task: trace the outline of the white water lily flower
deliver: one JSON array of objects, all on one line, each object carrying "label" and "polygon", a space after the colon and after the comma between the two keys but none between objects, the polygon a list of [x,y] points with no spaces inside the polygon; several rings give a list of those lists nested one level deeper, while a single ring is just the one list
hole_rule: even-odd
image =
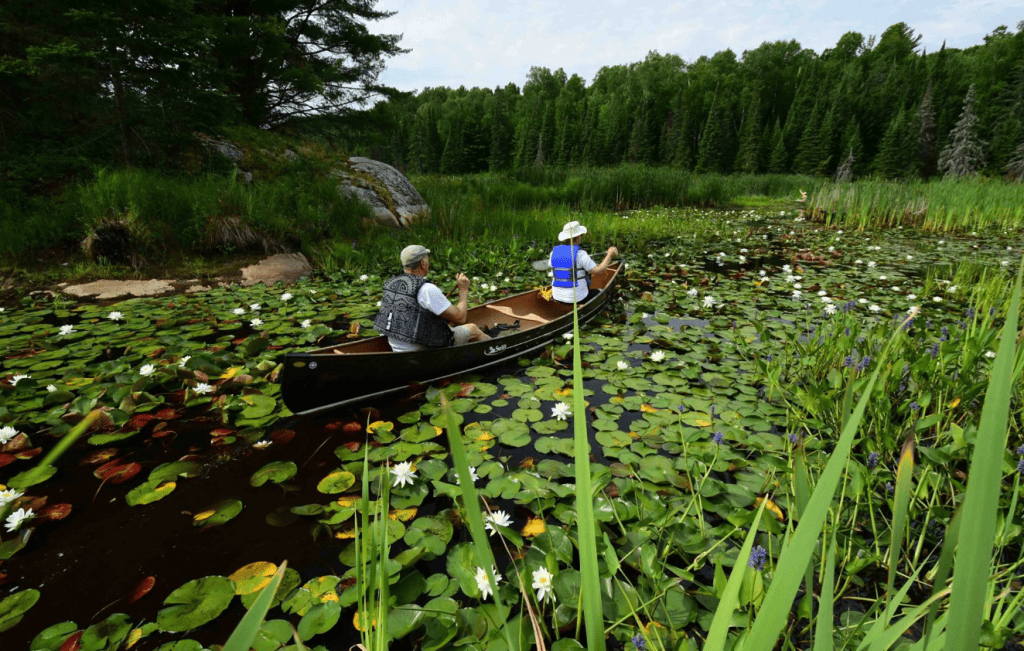
[{"label": "white water lily flower", "polygon": [[860,298],[856,301],[860,304],[864,304],[868,303],[868,300],[864,298]]},{"label": "white water lily flower", "polygon": [[303,328],[309,328],[311,325],[311,319],[305,319],[300,323],[300,327]]},{"label": "white water lily flower", "polygon": [[13,532],[19,528],[24,521],[35,516],[35,514],[31,508],[29,509],[20,508],[18,511],[11,513],[6,520],[6,527],[8,532]]},{"label": "white water lily flower", "polygon": [[[486,570],[481,567],[477,567],[477,571],[475,577],[478,588],[481,594],[480,599],[484,600],[493,594]],[[492,571],[494,578],[495,586],[502,580],[502,577],[492,565]]]},{"label": "white water lily flower", "polygon": [[791,295],[793,299],[798,299],[801,297],[802,293],[800,290],[793,290]]},{"label": "white water lily flower", "polygon": [[46,388],[47,392],[51,393],[57,391],[57,387],[53,384],[49,384]]},{"label": "white water lily flower", "polygon": [[817,292],[817,294],[820,298],[821,297],[827,296],[827,291],[825,290],[821,290]]},{"label": "white water lily flower", "polygon": [[260,326],[265,322],[259,318],[255,318],[250,321],[250,324],[252,328],[256,328]]},{"label": "white water lily flower", "polygon": [[470,480],[475,484],[479,477],[476,471],[476,467],[471,466],[468,468]]},{"label": "white water lily flower", "polygon": [[828,315],[834,315],[837,311],[836,305],[830,303],[825,306],[824,312]]},{"label": "white water lily flower", "polygon": [[959,286],[955,285],[951,285],[946,289],[947,293],[951,294],[956,292]]},{"label": "white water lily flower", "polygon": [[881,275],[880,277],[879,275],[879,280],[883,281],[887,280],[887,276],[883,275]]},{"label": "white water lily flower", "polygon": [[572,416],[570,406],[564,402],[558,402],[552,409],[551,413],[552,417],[558,420],[566,420],[568,416]]},{"label": "white water lily flower", "polygon": [[913,316],[914,315],[918,314],[920,310],[919,306],[910,306],[907,311],[908,314]]},{"label": "white water lily flower", "polygon": [[938,243],[939,245],[943,245],[944,244],[944,240],[939,240]]},{"label": "white water lily flower", "polygon": [[65,336],[71,334],[73,331],[73,325],[64,325],[60,327],[59,334],[61,336]]},{"label": "white water lily flower", "polygon": [[365,274],[364,274],[359,277],[360,282],[361,281],[365,281],[369,279],[369,276]]},{"label": "white water lily flower", "polygon": [[415,471],[412,466],[412,462],[406,461],[397,464],[391,468],[391,472],[394,477],[393,482],[393,487],[400,487],[407,484],[411,485],[416,477]]},{"label": "white water lily flower", "polygon": [[787,274],[791,273],[792,269],[791,265],[787,264],[786,264],[782,266],[782,271]]},{"label": "white water lily flower", "polygon": [[233,314],[237,315],[241,315],[245,314],[246,310],[243,308],[239,307],[232,310]]},{"label": "white water lily flower", "polygon": [[829,246],[828,249],[829,252],[833,252],[835,251],[835,247],[833,246]]},{"label": "white water lily flower", "polygon": [[705,295],[703,299],[703,306],[709,308],[713,307],[716,303],[716,299],[711,295]]},{"label": "white water lily flower", "polygon": [[616,364],[618,371],[624,371],[630,368],[629,363],[624,360],[619,360]]},{"label": "white water lily flower", "polygon": [[574,335],[572,332],[565,332],[567,333],[563,333],[562,337],[567,340],[572,340]]},{"label": "white water lily flower", "polygon": [[272,444],[272,441],[261,440],[252,444],[252,447],[259,449],[264,449],[268,447]]},{"label": "white water lily flower", "polygon": [[6,426],[1,428],[0,429],[0,445],[4,445],[19,434],[14,427],[10,426]]},{"label": "white water lily flower", "polygon": [[907,260],[912,260],[913,258],[913,256],[909,254],[907,254],[906,257]]},{"label": "white water lily flower", "polygon": [[317,292],[317,290],[315,289],[309,289],[309,293],[312,294],[316,294]]},{"label": "white water lily flower", "polygon": [[900,291],[900,287],[898,286],[893,286],[891,287],[892,291],[896,291],[896,292]]},{"label": "white water lily flower", "polygon": [[785,281],[788,283],[793,283],[796,281],[796,277],[794,275],[790,274],[786,276]]},{"label": "white water lily flower", "polygon": [[820,298],[822,302],[827,303],[832,303],[833,299],[831,297],[825,296],[821,296]]},{"label": "white water lily flower", "polygon": [[501,510],[500,510],[490,514],[486,514],[485,517],[486,522],[485,527],[492,535],[498,531],[496,526],[510,527],[512,523],[512,519],[508,514]]},{"label": "white water lily flower", "polygon": [[259,311],[261,308],[261,304],[259,303],[254,303],[249,306],[251,311]]},{"label": "white water lily flower", "polygon": [[150,364],[146,364],[139,369],[139,374],[144,377],[151,375],[156,369],[155,365]]},{"label": "white water lily flower", "polygon": [[191,356],[186,355],[181,358],[178,363],[178,367],[184,368],[189,360],[191,359]]},{"label": "white water lily flower", "polygon": [[377,301],[376,306],[377,307],[379,308],[382,307],[382,301]]},{"label": "white water lily flower", "polygon": [[16,374],[9,380],[12,385],[16,385],[22,380],[31,378],[31,376],[26,374]]},{"label": "white water lily flower", "polygon": [[0,508],[2,508],[25,494],[14,489],[7,489],[0,491]]},{"label": "white water lily flower", "polygon": [[687,291],[687,294],[692,297],[693,297],[697,296],[698,292],[697,288],[692,288]]},{"label": "white water lily flower", "polygon": [[867,264],[867,266],[872,268],[877,266],[877,263],[873,261],[869,261]]},{"label": "white water lily flower", "polygon": [[996,357],[996,353],[994,351],[990,350],[985,352],[985,354],[984,354],[986,358],[994,358]]},{"label": "white water lily flower", "polygon": [[871,304],[868,309],[873,312],[878,312],[882,309],[876,304]]},{"label": "white water lily flower", "polygon": [[911,301],[915,300],[918,297],[914,294],[908,294],[906,298]]},{"label": "white water lily flower", "polygon": [[853,262],[856,264],[863,264],[863,262],[861,259],[857,259]]},{"label": "white water lily flower", "polygon": [[552,582],[553,576],[544,566],[532,572],[533,580],[532,586],[536,591],[537,601],[539,602],[550,596],[552,601],[556,600],[553,591],[553,586]]},{"label": "white water lily flower", "polygon": [[286,302],[290,300],[294,296],[290,293],[285,292],[287,293],[282,294],[280,298],[281,298],[282,301]]},{"label": "white water lily flower", "polygon": [[490,291],[497,291],[497,286],[493,284],[491,284],[490,287]]},{"label": "white water lily flower", "polygon": [[767,273],[764,269],[760,269],[762,270],[759,270],[759,276],[764,277],[768,274]]},{"label": "white water lily flower", "polygon": [[204,395],[213,391],[215,389],[209,384],[200,382],[196,384],[194,388],[194,392],[198,395]]},{"label": "white water lily flower", "polygon": [[746,256],[742,255],[739,255],[738,258],[740,264],[742,264],[746,263],[747,259]]},{"label": "white water lily flower", "polygon": [[797,282],[793,284],[793,288],[796,289],[802,289],[802,284]]},{"label": "white water lily flower", "polygon": [[1010,262],[1007,260],[1002,260],[1001,263],[1001,265],[1005,267],[1008,266],[1009,266]]},{"label": "white water lily flower", "polygon": [[118,311],[112,311],[106,316],[110,320],[117,321],[123,319],[123,314]]},{"label": "white water lily flower", "polygon": [[656,350],[651,353],[650,357],[651,361],[656,362],[660,362],[664,360],[665,356],[664,351],[660,350]]},{"label": "white water lily flower", "polygon": [[932,300],[937,303],[942,302],[943,298],[939,296],[935,296]]}]

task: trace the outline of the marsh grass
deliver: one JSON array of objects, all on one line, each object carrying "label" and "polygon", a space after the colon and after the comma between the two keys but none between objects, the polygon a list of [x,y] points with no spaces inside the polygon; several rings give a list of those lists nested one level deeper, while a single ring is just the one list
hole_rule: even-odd
[{"label": "marsh grass", "polygon": [[919,227],[926,231],[953,232],[967,232],[991,227],[1018,228],[1024,223],[1024,185],[985,179],[964,180],[896,181],[865,179],[850,183],[822,183],[808,194],[807,209],[822,218],[828,226],[867,228],[889,228],[901,225]]}]

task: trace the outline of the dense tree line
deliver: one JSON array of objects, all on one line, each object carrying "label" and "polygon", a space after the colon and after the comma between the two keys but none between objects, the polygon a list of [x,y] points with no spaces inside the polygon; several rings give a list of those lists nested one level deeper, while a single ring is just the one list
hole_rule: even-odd
[{"label": "dense tree line", "polygon": [[214,131],[228,123],[272,127],[312,115],[340,115],[359,107],[362,101],[391,91],[376,84],[386,58],[402,52],[398,36],[372,34],[367,25],[392,13],[375,11],[376,0],[113,0],[5,0],[0,3],[0,188],[39,192],[98,166],[182,167],[195,130]]},{"label": "dense tree line", "polygon": [[793,40],[765,43],[739,58],[729,49],[688,64],[676,55],[651,52],[643,62],[602,68],[589,86],[580,76],[534,67],[521,89],[513,84],[497,88],[431,88],[376,104],[366,127],[349,130],[349,145],[363,153],[415,172],[462,173],[540,165],[613,165],[623,162],[669,165],[697,172],[787,172],[846,177],[873,173],[890,178],[973,172],[1020,177],[1024,167],[1024,21],[1014,33],[1000,26],[979,45],[963,50],[945,48],[929,53],[920,48],[921,37],[903,22],[889,27],[877,41],[849,31],[820,55]]}]

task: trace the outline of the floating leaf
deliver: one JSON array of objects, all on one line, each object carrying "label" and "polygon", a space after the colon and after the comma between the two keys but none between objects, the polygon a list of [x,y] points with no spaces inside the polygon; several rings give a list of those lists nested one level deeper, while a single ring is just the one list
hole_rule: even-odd
[{"label": "floating leaf", "polygon": [[234,586],[228,578],[221,576],[209,576],[191,581],[173,591],[165,600],[164,604],[174,604],[157,612],[157,623],[162,631],[179,632],[191,630],[215,619],[227,608],[234,596]]},{"label": "floating leaf", "polygon": [[227,577],[235,582],[235,593],[239,595],[251,594],[260,590],[268,585],[277,571],[277,565],[269,562],[254,562],[240,568]]},{"label": "floating leaf", "polygon": [[0,601],[0,632],[8,630],[20,622],[26,612],[34,606],[40,597],[40,591],[33,589],[28,589],[13,594]]},{"label": "floating leaf", "polygon": [[322,493],[329,494],[343,493],[354,485],[356,477],[353,473],[341,470],[338,470],[331,473],[319,482],[317,486],[317,490]]},{"label": "floating leaf", "polygon": [[240,500],[234,499],[227,499],[219,502],[208,509],[197,514],[193,518],[194,525],[206,528],[223,524],[237,516],[243,510],[243,504]]},{"label": "floating leaf", "polygon": [[297,473],[297,467],[295,463],[290,461],[275,461],[264,466],[255,472],[250,479],[250,486],[257,487],[264,485],[268,481],[278,484],[291,478]]},{"label": "floating leaf", "polygon": [[20,473],[11,478],[8,482],[8,487],[19,489],[26,488],[43,482],[50,478],[57,472],[57,467],[50,465],[43,465]]},{"label": "floating leaf", "polygon": [[38,634],[32,641],[29,646],[30,651],[58,651],[66,640],[72,636],[78,629],[77,624],[72,621],[66,621],[49,627]]},{"label": "floating leaf", "polygon": [[118,460],[114,460],[102,465],[93,472],[94,476],[109,484],[119,484],[127,482],[134,477],[142,470],[142,466],[136,462],[123,462]]},{"label": "floating leaf", "polygon": [[152,503],[161,499],[175,490],[176,486],[176,482],[170,481],[150,480],[131,490],[126,496],[127,503],[131,506],[143,505]]},{"label": "floating leaf", "polygon": [[147,576],[138,582],[130,593],[128,603],[134,603],[150,592],[155,585],[156,581],[154,576]]},{"label": "floating leaf", "polygon": [[68,503],[61,503],[48,506],[39,511],[36,517],[36,521],[52,521],[61,520],[67,517],[72,510],[72,505]]}]

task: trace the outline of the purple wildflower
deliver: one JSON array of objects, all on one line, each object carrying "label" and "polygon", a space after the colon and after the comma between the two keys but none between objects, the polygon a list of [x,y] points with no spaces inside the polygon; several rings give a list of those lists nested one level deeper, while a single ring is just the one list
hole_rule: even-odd
[{"label": "purple wildflower", "polygon": [[799,439],[798,435],[794,433],[790,433],[788,436],[789,441],[794,445],[798,443]]},{"label": "purple wildflower", "polygon": [[721,446],[724,442],[724,434],[721,432],[715,432],[713,439],[714,443]]},{"label": "purple wildflower", "polygon": [[1024,458],[1021,458],[1018,463],[1017,468],[1017,472],[1021,474],[1024,474]]},{"label": "purple wildflower", "polygon": [[762,546],[758,545],[751,550],[748,562],[748,566],[758,571],[764,570],[763,569],[767,559],[767,551]]},{"label": "purple wildflower", "polygon": [[913,400],[910,404],[910,409],[915,412],[919,410],[920,409],[920,405],[914,401]]},{"label": "purple wildflower", "polygon": [[864,371],[869,366],[871,357],[866,355],[861,360],[858,364],[857,369],[859,371]]},{"label": "purple wildflower", "polygon": [[646,643],[645,639],[642,634],[638,634],[632,637],[631,641],[637,651],[645,651],[645,647]]},{"label": "purple wildflower", "polygon": [[1024,445],[1022,445],[1017,447],[1016,452],[1019,455],[1024,455]]},{"label": "purple wildflower", "polygon": [[933,358],[937,358],[939,354],[939,343],[937,342],[930,347],[929,353]]},{"label": "purple wildflower", "polygon": [[867,462],[867,468],[870,470],[875,468],[878,463],[879,455],[876,451],[869,454]]}]

